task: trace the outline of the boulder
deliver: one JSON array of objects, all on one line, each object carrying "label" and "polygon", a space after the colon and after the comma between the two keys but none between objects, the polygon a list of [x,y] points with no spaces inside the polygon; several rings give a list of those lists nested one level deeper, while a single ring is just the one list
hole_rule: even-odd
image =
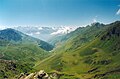
[{"label": "boulder", "polygon": [[34,79],[50,79],[49,75],[43,70],[40,70],[34,77]]}]

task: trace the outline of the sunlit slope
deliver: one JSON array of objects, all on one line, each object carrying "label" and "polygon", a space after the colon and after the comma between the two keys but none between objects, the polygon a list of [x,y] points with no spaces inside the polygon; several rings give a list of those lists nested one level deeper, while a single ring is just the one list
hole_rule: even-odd
[{"label": "sunlit slope", "polygon": [[[37,69],[44,69],[49,72],[58,72],[61,74],[65,74],[60,78],[62,79],[66,78],[70,79],[74,79],[78,78],[85,79],[91,78],[96,79],[100,78],[101,79],[119,79],[120,77],[120,56],[120,22],[118,21],[111,24],[107,25],[106,25],[103,27],[98,28],[97,30],[96,26],[94,30],[93,26],[90,26],[88,30],[80,34],[79,33],[75,36],[75,34],[72,39],[72,36],[67,40],[63,43],[65,44],[60,44],[53,52],[56,54],[48,60],[44,62],[41,63],[34,68]],[[86,40],[81,39],[81,37],[85,39]],[[88,28],[87,26],[86,28]],[[91,32],[90,30],[91,28]],[[72,35],[72,33],[70,34]],[[77,35],[79,34],[79,36]]]}]

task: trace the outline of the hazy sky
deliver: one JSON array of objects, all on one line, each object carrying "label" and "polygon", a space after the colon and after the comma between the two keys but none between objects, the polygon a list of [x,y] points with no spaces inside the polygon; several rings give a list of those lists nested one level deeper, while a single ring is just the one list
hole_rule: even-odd
[{"label": "hazy sky", "polygon": [[102,22],[107,23],[117,20],[120,20],[120,0],[0,0],[0,26],[16,26],[31,25],[35,26],[40,25],[53,26],[68,25],[72,26],[77,25],[85,25],[92,22],[97,20],[98,21]]}]

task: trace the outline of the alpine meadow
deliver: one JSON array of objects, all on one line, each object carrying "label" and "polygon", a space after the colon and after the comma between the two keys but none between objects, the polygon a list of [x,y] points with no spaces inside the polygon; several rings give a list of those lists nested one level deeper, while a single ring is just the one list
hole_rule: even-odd
[{"label": "alpine meadow", "polygon": [[120,79],[120,0],[1,0],[0,3],[0,79]]}]

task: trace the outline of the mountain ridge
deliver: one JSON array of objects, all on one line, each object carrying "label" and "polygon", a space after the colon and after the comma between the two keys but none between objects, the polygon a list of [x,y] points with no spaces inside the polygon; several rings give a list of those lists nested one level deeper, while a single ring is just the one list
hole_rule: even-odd
[{"label": "mountain ridge", "polygon": [[11,28],[7,28],[9,29],[0,30],[0,36],[1,40],[12,41],[15,43],[15,42],[22,43],[26,43],[27,42],[32,43],[32,42],[37,44],[42,48],[45,50],[49,51],[53,49],[53,46],[46,42],[41,40],[27,35],[22,33],[22,32],[15,30]]},{"label": "mountain ridge", "polygon": [[[119,72],[120,64],[119,60],[120,52],[120,48],[119,50],[120,45],[120,41],[119,43],[120,38],[119,33],[120,21],[117,21],[110,24],[104,25],[99,26],[101,27],[97,27],[94,25],[85,27],[81,29],[82,28],[75,30],[77,31],[72,32],[71,36],[61,44],[61,43],[56,44],[59,46],[52,52],[56,53],[56,55],[47,61],[40,64],[35,67],[35,69],[39,69],[37,70],[43,69],[48,72],[56,71],[62,74],[64,74],[60,79],[68,78],[69,79],[74,79],[78,78],[85,79],[119,79],[120,77],[119,75],[120,71]],[[69,75],[73,74],[72,75],[74,76],[67,76]],[[44,68],[42,67],[43,65],[44,67]]]}]

